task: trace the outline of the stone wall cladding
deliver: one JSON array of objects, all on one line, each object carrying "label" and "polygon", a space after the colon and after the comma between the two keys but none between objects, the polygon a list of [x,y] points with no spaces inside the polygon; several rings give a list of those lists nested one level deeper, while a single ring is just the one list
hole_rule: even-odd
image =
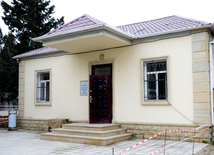
[{"label": "stone wall cladding", "polygon": [[192,32],[192,57],[193,77],[193,100],[194,122],[197,123],[204,124],[208,122],[210,122],[210,88],[209,59],[209,37],[208,30],[201,30],[201,32]]},{"label": "stone wall cladding", "polygon": [[25,117],[24,116],[24,112],[25,96],[25,62],[23,59],[19,64],[19,90],[18,105],[18,110],[19,118]]},{"label": "stone wall cladding", "polygon": [[29,119],[19,118],[18,121],[18,128],[29,130],[44,131],[48,131],[48,119]]},{"label": "stone wall cladding", "polygon": [[[153,136],[158,133],[167,129],[168,130],[194,130],[196,127],[194,125],[190,126],[183,125],[172,125],[174,126],[166,125],[141,125],[125,124],[121,124],[121,127],[127,129],[128,134],[129,133],[133,133],[134,137],[136,137],[140,139],[145,139]],[[18,121],[18,128],[29,130],[40,131],[48,131],[48,119],[35,119],[19,118]],[[188,138],[194,135],[194,132],[173,132],[171,133],[167,133],[166,138],[166,140],[170,140],[177,141],[184,140],[182,139]],[[210,139],[209,138],[210,131],[209,129],[207,130],[197,137],[196,137],[194,141],[197,142],[201,142],[205,141],[209,142]],[[155,139],[159,140],[163,140],[165,139],[165,135],[164,133],[154,138]],[[201,129],[197,131],[196,130],[195,135],[201,131],[204,129]],[[193,140],[194,139],[188,139],[189,142]]]},{"label": "stone wall cladding", "polygon": [[[168,130],[193,130],[197,127],[193,126],[180,126],[160,125],[135,125],[125,124],[121,124],[121,127],[127,129],[128,134],[129,133],[133,133],[133,136],[138,138],[140,139],[144,139],[149,138],[167,129]],[[170,132],[166,134],[166,140],[179,141],[190,137],[194,135],[194,132]],[[206,131],[201,134],[197,137],[196,137],[194,141],[197,142],[201,142],[205,141],[208,142],[210,141],[209,137],[210,129],[207,129]],[[153,139],[161,140],[163,140],[165,139],[165,135],[163,132],[163,134],[157,136]],[[205,128],[198,130],[195,133],[195,135],[202,131]],[[190,142],[194,140],[192,139],[187,140]]]}]

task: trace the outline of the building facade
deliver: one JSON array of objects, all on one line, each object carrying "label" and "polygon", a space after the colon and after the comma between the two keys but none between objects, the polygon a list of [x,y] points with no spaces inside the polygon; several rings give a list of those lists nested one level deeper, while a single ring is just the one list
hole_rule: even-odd
[{"label": "building facade", "polygon": [[[212,36],[213,28],[212,24],[188,19],[176,16],[172,16],[145,22],[116,27],[112,27],[87,15],[85,15],[43,36],[33,39],[42,43],[45,47],[13,57],[19,60],[19,126],[28,129],[42,130],[47,129],[47,120],[54,118],[68,118],[72,122],[103,123],[113,123],[120,124],[130,132],[140,138],[147,138],[166,129],[193,129],[200,125],[211,122],[213,110],[212,101],[212,58]],[[167,138],[173,140],[181,140],[187,137],[191,137],[194,133],[168,133]],[[197,141],[208,140],[210,137],[209,130],[196,139]],[[157,139],[163,139],[164,135],[157,137]],[[84,23],[88,23],[84,26],[79,26]],[[94,21],[94,25],[89,23]],[[145,24],[149,25],[147,28]],[[137,25],[139,29],[135,28]]]}]

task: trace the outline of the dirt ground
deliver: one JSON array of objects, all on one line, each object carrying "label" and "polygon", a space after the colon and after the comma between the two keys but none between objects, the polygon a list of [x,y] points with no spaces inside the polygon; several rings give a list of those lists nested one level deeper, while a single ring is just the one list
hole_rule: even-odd
[{"label": "dirt ground", "polygon": [[210,150],[210,145],[209,145],[203,149],[199,152],[198,151],[197,155],[214,155],[214,146],[211,146],[211,153]]}]

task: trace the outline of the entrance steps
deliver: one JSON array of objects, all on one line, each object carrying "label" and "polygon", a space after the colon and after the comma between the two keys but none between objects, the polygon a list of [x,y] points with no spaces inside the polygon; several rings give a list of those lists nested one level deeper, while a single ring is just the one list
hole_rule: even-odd
[{"label": "entrance steps", "polygon": [[97,124],[77,123],[74,123],[70,124],[63,124],[61,128],[52,129],[52,133],[45,133],[41,134],[41,138],[44,140],[51,140],[68,142],[79,143],[97,145],[107,145],[122,141],[128,139],[132,138],[132,133],[126,133],[126,129],[120,128],[120,124]]}]

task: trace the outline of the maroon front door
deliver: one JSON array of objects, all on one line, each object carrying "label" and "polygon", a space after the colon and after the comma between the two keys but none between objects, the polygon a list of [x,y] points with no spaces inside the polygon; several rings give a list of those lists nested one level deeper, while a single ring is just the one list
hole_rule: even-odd
[{"label": "maroon front door", "polygon": [[90,123],[111,123],[112,121],[112,76],[110,75],[90,75],[90,93],[89,97],[90,111]]}]

